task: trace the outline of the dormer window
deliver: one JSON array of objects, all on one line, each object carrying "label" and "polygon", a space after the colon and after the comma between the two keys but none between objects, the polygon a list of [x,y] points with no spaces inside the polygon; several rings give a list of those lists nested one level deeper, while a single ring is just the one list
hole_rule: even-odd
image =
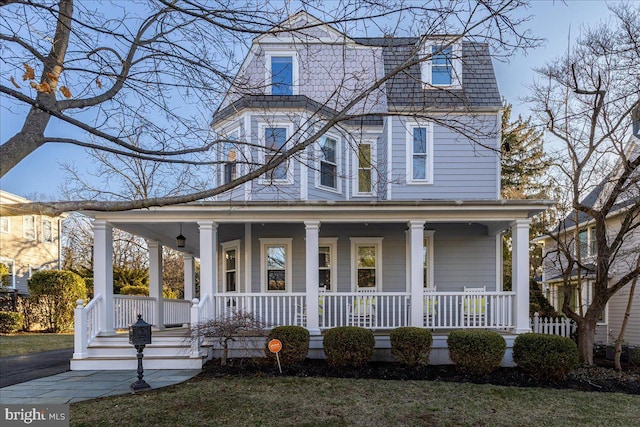
[{"label": "dormer window", "polygon": [[271,95],[293,95],[297,94],[298,67],[295,52],[266,52],[267,75],[266,79],[269,85]]},{"label": "dormer window", "polygon": [[239,140],[239,130],[236,130],[229,133],[223,145],[223,153],[222,153],[224,165],[223,170],[223,184],[227,184],[236,179],[238,175],[237,163],[239,148],[235,141]]},{"label": "dormer window", "polygon": [[422,63],[422,73],[423,88],[426,89],[443,87],[450,88],[461,88],[461,65],[461,52],[459,43],[451,45],[443,42],[430,41],[426,43],[423,51],[425,57],[429,57]]}]

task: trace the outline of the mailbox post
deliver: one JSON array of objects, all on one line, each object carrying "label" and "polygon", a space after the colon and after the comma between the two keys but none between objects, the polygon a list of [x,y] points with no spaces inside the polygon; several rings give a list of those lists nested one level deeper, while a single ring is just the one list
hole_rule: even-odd
[{"label": "mailbox post", "polygon": [[137,371],[138,380],[131,384],[130,388],[135,391],[149,389],[152,387],[143,380],[143,365],[142,363],[144,346],[151,343],[151,327],[152,325],[145,322],[139,313],[137,322],[129,327],[129,343],[135,346],[137,353],[138,366]]}]

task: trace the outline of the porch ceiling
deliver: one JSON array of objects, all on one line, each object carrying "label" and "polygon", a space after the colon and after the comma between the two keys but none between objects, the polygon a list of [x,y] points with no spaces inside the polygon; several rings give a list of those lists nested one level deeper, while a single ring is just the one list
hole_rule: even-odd
[{"label": "porch ceiling", "polygon": [[[443,223],[477,223],[487,227],[488,234],[496,234],[508,228],[511,222],[517,219],[525,219],[551,206],[555,202],[544,200],[534,200],[510,201],[445,201],[375,202],[250,202],[233,203],[207,202],[120,212],[85,212],[89,217],[108,221],[115,227],[142,237],[158,241],[164,246],[199,256],[199,221],[214,221],[221,224],[230,223],[302,223],[306,221],[317,221],[321,223],[406,223],[411,220],[424,221],[428,224]],[[182,224],[182,233],[186,238],[186,248],[177,249],[176,238],[180,233],[180,224]]]}]

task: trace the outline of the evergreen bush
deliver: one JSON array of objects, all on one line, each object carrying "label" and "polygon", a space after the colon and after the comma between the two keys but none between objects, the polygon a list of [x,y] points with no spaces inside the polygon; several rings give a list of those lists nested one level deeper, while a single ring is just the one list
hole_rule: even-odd
[{"label": "evergreen bush", "polygon": [[518,336],[514,342],[513,357],[518,366],[536,378],[545,378],[557,380],[565,379],[570,371],[575,367],[578,362],[578,352],[576,344],[569,338],[559,336],[535,333],[526,333]]},{"label": "evergreen bush", "polygon": [[4,334],[12,333],[16,332],[22,328],[23,320],[22,314],[18,312],[14,312],[0,311],[0,333],[6,333]]},{"label": "evergreen bush", "polygon": [[71,328],[73,324],[74,311],[77,299],[86,299],[86,287],[83,279],[78,275],[70,271],[56,270],[44,270],[34,273],[29,282],[30,299],[33,298],[37,303],[42,312],[42,318],[40,319],[46,329],[51,332],[60,332]]},{"label": "evergreen bush", "polygon": [[268,343],[273,339],[279,339],[282,343],[282,350],[278,353],[281,363],[287,365],[298,364],[304,361],[308,354],[310,337],[307,329],[300,326],[279,326],[272,329],[268,334],[265,349],[266,356],[272,359],[276,360],[276,355],[268,349]]},{"label": "evergreen bush", "polygon": [[372,331],[363,328],[352,326],[344,326],[330,329],[325,332],[323,340],[323,348],[326,356],[327,364],[332,367],[360,367],[365,365],[373,353],[375,345],[375,339]]},{"label": "evergreen bush", "polygon": [[503,337],[496,332],[484,330],[458,330],[450,333],[447,340],[450,358],[452,362],[465,372],[476,375],[485,375],[496,369],[500,364],[504,356],[506,349],[506,343]]},{"label": "evergreen bush", "polygon": [[390,332],[391,352],[395,359],[404,364],[410,366],[423,366],[428,364],[431,347],[433,341],[431,332],[427,329],[416,327],[401,327],[394,329]]}]

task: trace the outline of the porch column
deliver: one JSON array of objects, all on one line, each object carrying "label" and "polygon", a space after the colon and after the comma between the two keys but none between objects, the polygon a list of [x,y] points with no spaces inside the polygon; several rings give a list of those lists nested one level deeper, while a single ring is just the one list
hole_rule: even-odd
[{"label": "porch column", "polygon": [[102,310],[99,310],[100,335],[115,335],[114,324],[113,278],[113,228],[107,221],[101,220],[93,220],[94,240],[94,297],[102,295]]},{"label": "porch column", "polygon": [[522,333],[531,332],[529,317],[529,229],[530,219],[520,219],[515,221],[511,224],[512,238],[512,289],[516,292],[515,311],[515,332],[519,334]]},{"label": "porch column", "polygon": [[318,274],[319,264],[319,231],[320,221],[305,221],[306,241],[306,270],[306,314],[307,328],[311,335],[320,335],[319,322],[319,278]]},{"label": "porch column", "polygon": [[147,240],[147,243],[149,255],[149,296],[155,299],[156,303],[153,306],[153,320],[152,322],[145,318],[149,323],[153,323],[154,330],[160,330],[164,329],[164,316],[163,295],[162,290],[163,286],[162,277],[162,270],[163,266],[162,259],[162,245],[160,245],[158,241],[152,240]]},{"label": "porch column", "polygon": [[425,221],[411,220],[409,223],[409,236],[410,246],[409,253],[410,275],[409,280],[410,286],[411,304],[410,325],[416,327],[424,327],[423,298],[424,290],[423,276],[424,260],[423,246],[424,244],[424,229]]},{"label": "porch column", "polygon": [[208,221],[198,221],[200,233],[200,298],[202,300],[206,296],[210,297],[211,317],[214,318],[218,315],[214,311],[213,298],[216,292],[216,280],[217,274],[216,270],[217,250],[217,234],[218,224],[210,220]]},{"label": "porch column", "polygon": [[194,258],[192,254],[183,254],[184,270],[184,300],[190,301],[194,298],[195,294],[195,277]]}]

